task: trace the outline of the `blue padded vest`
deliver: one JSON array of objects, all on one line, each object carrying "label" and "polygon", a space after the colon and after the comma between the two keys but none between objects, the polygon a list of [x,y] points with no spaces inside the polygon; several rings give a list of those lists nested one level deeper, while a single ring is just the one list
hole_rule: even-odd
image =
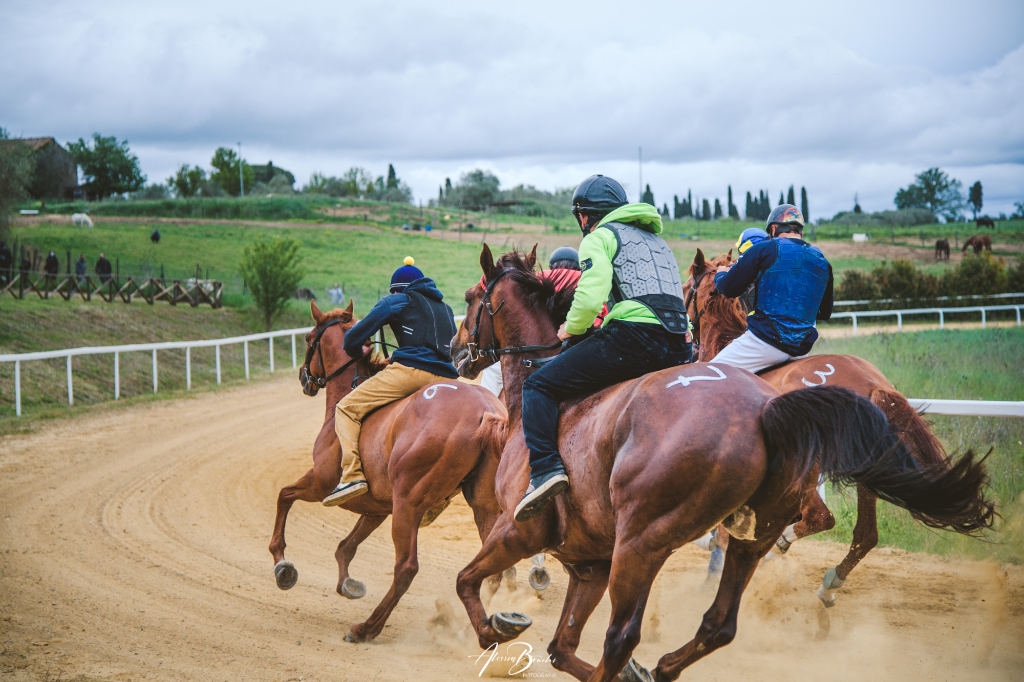
[{"label": "blue padded vest", "polygon": [[800,245],[789,239],[777,239],[778,253],[775,263],[762,275],[757,284],[757,310],[768,317],[779,339],[785,344],[798,346],[805,340],[812,329],[829,280],[829,264],[817,247]]}]

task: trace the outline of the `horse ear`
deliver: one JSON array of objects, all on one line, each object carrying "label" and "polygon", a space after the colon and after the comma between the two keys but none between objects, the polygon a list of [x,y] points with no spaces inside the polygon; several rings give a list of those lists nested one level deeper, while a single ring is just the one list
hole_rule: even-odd
[{"label": "horse ear", "polygon": [[488,281],[492,279],[492,274],[495,269],[493,257],[488,245],[484,243],[480,258],[480,263],[484,276]]},{"label": "horse ear", "polygon": [[526,262],[532,270],[535,268],[537,261],[537,248],[538,244],[536,242],[531,252],[526,256]]},{"label": "horse ear", "polygon": [[318,326],[324,317],[324,315],[318,307],[314,301],[310,301],[310,305],[311,313],[313,320]]},{"label": "horse ear", "polygon": [[691,269],[691,273],[696,274],[702,272],[706,269],[706,264],[705,257],[702,251],[698,247]]},{"label": "horse ear", "polygon": [[344,310],[341,316],[342,321],[351,321],[353,318],[354,301],[350,297],[350,301],[348,305]]},{"label": "horse ear", "polygon": [[726,255],[727,261],[731,261],[732,259],[732,253],[733,249],[731,247]]}]

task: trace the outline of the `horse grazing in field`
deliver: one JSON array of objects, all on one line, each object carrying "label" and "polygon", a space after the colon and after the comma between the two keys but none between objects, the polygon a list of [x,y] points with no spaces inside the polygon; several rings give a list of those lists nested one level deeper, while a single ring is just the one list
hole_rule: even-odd
[{"label": "horse grazing in field", "polygon": [[[875,366],[867,361],[851,355],[818,355],[791,361],[762,371],[758,376],[785,393],[809,387],[830,385],[844,387],[868,399],[879,408],[917,461],[940,470],[952,466],[941,444],[931,432],[928,424]],[[685,283],[688,313],[694,321],[694,337],[698,347],[698,362],[713,362],[719,352],[746,331],[748,309],[740,299],[728,299],[716,291],[714,284],[714,276],[718,266],[733,262],[729,254],[709,261],[698,248]],[[827,571],[817,595],[827,607],[835,603],[834,591],[840,588],[858,563],[878,544],[876,508],[877,498],[866,485],[857,484],[858,512],[851,546],[847,555],[839,565]],[[817,483],[819,473],[816,468],[809,471],[808,490],[800,510],[800,517],[779,539],[778,549],[784,554],[793,541],[833,528],[836,521],[811,483]],[[718,543],[724,550],[728,545],[728,538],[720,531]]]},{"label": "horse grazing in field", "polygon": [[990,228],[995,229],[995,223],[993,219],[987,216],[983,216],[976,219],[976,226],[979,230],[981,226],[986,226]]},{"label": "horse grazing in field", "polygon": [[975,254],[978,254],[984,249],[992,252],[991,240],[989,235],[976,235],[968,238],[965,242],[962,248],[962,252],[966,252],[968,247],[973,247]]},{"label": "horse grazing in field", "polygon": [[[338,593],[352,600],[365,595],[364,584],[349,577],[349,567],[358,546],[391,514],[396,558],[392,587],[368,620],[353,626],[345,641],[356,642],[376,637],[418,571],[417,530],[433,521],[460,490],[472,509],[480,538],[485,538],[499,514],[494,488],[497,459],[504,442],[507,427],[506,408],[492,393],[480,387],[460,382],[439,382],[376,411],[364,420],[359,443],[369,491],[340,506],[360,517],[348,536],[340,542],[335,554],[339,568]],[[295,500],[319,503],[339,482],[341,453],[334,425],[336,404],[354,388],[355,382],[381,370],[387,363],[366,358],[355,361],[346,354],[342,345],[345,331],[354,325],[351,300],[347,308],[323,314],[313,302],[310,307],[316,326],[306,335],[307,353],[299,377],[306,395],[315,396],[321,387],[326,389],[326,416],[314,446],[313,467],[295,483],[280,490],[273,536],[270,544],[278,587],[289,590],[297,580],[297,569],[284,558],[285,543],[284,532],[288,513]]]},{"label": "horse grazing in field", "polygon": [[950,254],[950,246],[948,240],[944,239],[937,239],[935,246],[935,259],[938,260],[942,259],[949,260]]},{"label": "horse grazing in field", "polygon": [[[666,369],[561,404],[558,444],[572,485],[529,522],[516,523],[512,512],[528,485],[528,451],[523,434],[521,392],[523,382],[548,348],[558,345],[556,330],[565,317],[574,291],[559,291],[535,274],[536,254],[508,253],[496,262],[485,245],[480,260],[487,288],[473,287],[466,292],[467,314],[451,347],[457,370],[471,378],[500,358],[509,410],[509,436],[501,455],[496,484],[502,513],[473,561],[459,575],[456,587],[483,649],[515,638],[532,623],[522,614],[486,614],[479,592],[483,580],[542,550],[551,553],[568,568],[570,579],[561,618],[548,650],[554,667],[581,680],[607,682],[622,673],[624,679],[651,679],[631,655],[640,640],[642,619],[654,578],[672,552],[724,521],[733,536],[716,598],[691,642],[660,659],[653,679],[672,680],[685,668],[734,639],[741,596],[760,561],[799,512],[814,465],[835,481],[860,481],[875,494],[902,506],[931,525],[972,533],[991,524],[993,508],[981,495],[985,469],[968,455],[953,469],[921,465],[907,450],[874,404],[844,388],[827,387],[783,393],[747,371],[702,363]],[[608,588],[612,612],[600,663],[595,667],[576,656],[582,629]]]}]

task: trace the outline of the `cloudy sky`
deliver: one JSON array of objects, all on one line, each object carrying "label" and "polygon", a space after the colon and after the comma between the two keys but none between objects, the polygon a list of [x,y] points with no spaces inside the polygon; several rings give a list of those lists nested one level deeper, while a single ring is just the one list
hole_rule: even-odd
[{"label": "cloudy sky", "polygon": [[151,182],[164,180],[181,162],[207,165],[215,147],[241,142],[245,159],[292,169],[301,185],[314,170],[335,176],[354,164],[381,175],[390,161],[420,200],[433,198],[444,179],[479,166],[495,172],[506,188],[522,182],[547,189],[570,186],[594,171],[616,176],[635,198],[638,188],[637,147],[643,147],[643,181],[650,184],[659,205],[691,189],[696,197],[723,198],[730,183],[742,211],[744,192],[768,188],[774,200],[791,184],[808,187],[812,218],[850,209],[856,192],[865,211],[890,209],[895,191],[927,167],[940,166],[966,185],[982,180],[986,213],[1013,212],[1013,201],[1024,201],[1024,3],[1019,0],[806,2],[400,2],[285,3],[190,1],[167,3],[0,0],[0,123],[15,136],[53,136],[64,143],[97,132],[129,140]]}]

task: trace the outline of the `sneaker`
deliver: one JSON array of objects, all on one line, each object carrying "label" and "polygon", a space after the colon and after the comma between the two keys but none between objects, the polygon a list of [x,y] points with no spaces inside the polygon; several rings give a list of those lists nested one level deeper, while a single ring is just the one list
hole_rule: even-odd
[{"label": "sneaker", "polygon": [[568,489],[569,485],[567,475],[563,469],[544,475],[531,478],[529,486],[524,496],[516,508],[514,518],[517,522],[522,522],[530,519],[539,514],[550,500]]},{"label": "sneaker", "polygon": [[340,505],[352,498],[365,493],[369,489],[365,481],[360,480],[348,483],[340,483],[322,502],[323,506],[331,507]]}]

